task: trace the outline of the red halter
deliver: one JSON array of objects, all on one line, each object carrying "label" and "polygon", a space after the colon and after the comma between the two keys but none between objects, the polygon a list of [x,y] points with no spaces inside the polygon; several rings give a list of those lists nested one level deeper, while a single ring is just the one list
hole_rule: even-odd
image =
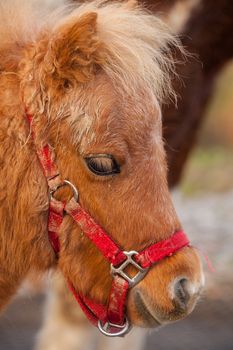
[{"label": "red halter", "polygon": [[[59,231],[65,215],[69,214],[80,227],[82,231],[92,242],[110,263],[113,280],[108,302],[108,306],[99,304],[89,299],[77,292],[71,281],[69,281],[69,286],[77,301],[89,320],[105,335],[110,336],[122,336],[129,332],[130,325],[126,315],[126,302],[128,291],[144,278],[148,271],[155,263],[164,258],[170,256],[180,249],[189,244],[189,240],[183,231],[176,232],[168,239],[161,241],[150,246],[140,252],[132,251],[127,252],[120,249],[114,241],[110,237],[93,219],[80,205],[78,201],[78,192],[75,186],[67,180],[61,180],[60,175],[55,162],[55,155],[53,150],[48,144],[39,148],[35,144],[37,154],[47,181],[50,195],[48,222],[48,234],[50,242],[57,256],[60,250],[59,235]],[[73,197],[67,203],[56,200],[53,196],[57,189],[64,186],[70,186],[73,192]],[[124,270],[129,265],[133,265],[138,271],[134,277],[130,277]],[[32,116],[26,112],[27,117],[32,128]],[[35,135],[32,129],[33,140]]]}]

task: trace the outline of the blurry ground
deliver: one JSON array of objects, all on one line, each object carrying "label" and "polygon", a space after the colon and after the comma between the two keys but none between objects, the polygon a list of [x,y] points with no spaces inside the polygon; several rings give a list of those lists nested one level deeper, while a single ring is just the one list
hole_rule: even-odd
[{"label": "blurry ground", "polygon": [[[233,64],[227,68],[218,82],[216,97],[208,109],[207,116],[200,139],[199,147],[193,153],[186,170],[184,178],[179,191],[174,193],[175,205],[182,222],[193,243],[209,256],[217,272],[212,273],[206,268],[207,285],[205,293],[192,315],[186,319],[153,332],[146,337],[144,350],[233,350],[233,200],[233,87]],[[32,350],[36,335],[42,321],[42,314],[44,295],[19,296],[0,318],[0,350]],[[84,345],[82,350],[87,350]],[[125,350],[124,345],[120,350]]]}]

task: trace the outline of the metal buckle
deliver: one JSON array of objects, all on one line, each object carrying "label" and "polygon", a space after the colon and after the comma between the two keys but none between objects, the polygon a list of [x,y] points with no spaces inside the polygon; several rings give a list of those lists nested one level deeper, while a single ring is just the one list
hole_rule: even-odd
[{"label": "metal buckle", "polygon": [[[98,320],[98,328],[101,333],[106,336],[113,337],[117,337],[121,336],[122,337],[127,334],[130,330],[131,329],[130,324],[127,318],[125,318],[125,321],[123,325],[114,324],[110,322],[106,322],[103,326],[100,320]],[[119,331],[114,332],[111,328],[120,329]]]},{"label": "metal buckle", "polygon": [[[114,267],[112,263],[111,266],[111,271],[112,275],[116,275],[117,274],[124,278],[129,283],[129,287],[131,288],[142,280],[146,274],[148,272],[149,268],[142,268],[133,258],[133,256],[138,254],[138,252],[136,251],[128,251],[130,252],[125,251],[123,252],[127,257],[127,259],[121,263],[122,264],[117,267]],[[138,269],[138,273],[133,277],[128,276],[124,271],[124,270],[128,265],[132,265],[136,268]]]},{"label": "metal buckle", "polygon": [[53,198],[54,193],[60,188],[68,185],[71,189],[73,193],[73,198],[74,198],[76,202],[78,202],[79,194],[77,189],[71,182],[67,180],[63,180],[63,183],[59,184],[56,188],[52,189],[50,189],[50,199]]}]

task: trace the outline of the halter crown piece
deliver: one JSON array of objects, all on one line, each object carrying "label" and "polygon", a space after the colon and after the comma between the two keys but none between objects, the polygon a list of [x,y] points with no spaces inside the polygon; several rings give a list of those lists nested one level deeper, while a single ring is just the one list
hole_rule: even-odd
[{"label": "halter crown piece", "polygon": [[[38,157],[48,184],[49,195],[48,232],[49,240],[58,258],[59,256],[60,247],[59,238],[59,231],[65,215],[69,214],[80,227],[82,231],[98,249],[110,264],[110,272],[112,276],[112,285],[107,306],[95,302],[77,292],[71,281],[68,282],[69,287],[84,313],[93,325],[97,326],[101,333],[109,337],[123,336],[130,331],[130,323],[126,314],[126,301],[129,290],[142,280],[153,265],[160,260],[172,255],[177,251],[185,246],[189,245],[189,240],[183,231],[176,231],[170,238],[151,245],[140,252],[134,251],[123,251],[80,205],[78,191],[74,185],[68,180],[62,180],[56,165],[54,150],[47,144],[38,148],[34,141]],[[69,186],[73,193],[73,197],[67,202],[59,201],[54,198],[54,193],[63,186]],[[137,273],[134,277],[130,277],[125,271],[126,267],[132,264],[137,271]],[[33,116],[26,111],[26,116],[30,124],[33,140],[35,140],[35,131],[32,124]]]}]

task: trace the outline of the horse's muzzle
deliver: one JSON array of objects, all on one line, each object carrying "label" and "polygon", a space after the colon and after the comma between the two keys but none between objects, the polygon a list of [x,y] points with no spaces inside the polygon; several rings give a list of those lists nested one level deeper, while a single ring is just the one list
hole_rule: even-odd
[{"label": "horse's muzzle", "polygon": [[[166,324],[176,320],[182,319],[192,312],[200,295],[204,285],[204,279],[202,270],[199,259],[195,251],[191,248],[185,248],[185,252],[178,252],[171,263],[170,258],[165,261],[161,262],[151,270],[150,274],[131,291],[129,299],[129,311],[131,322],[140,326],[153,328],[163,324]],[[175,270],[177,265],[177,271]]]}]

